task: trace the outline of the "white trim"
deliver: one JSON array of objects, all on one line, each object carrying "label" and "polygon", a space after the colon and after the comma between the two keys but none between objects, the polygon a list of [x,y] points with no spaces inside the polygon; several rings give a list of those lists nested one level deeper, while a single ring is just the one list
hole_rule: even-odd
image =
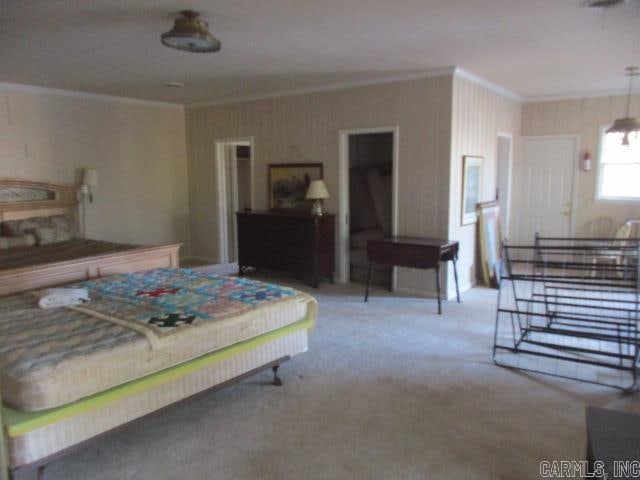
[{"label": "white trim", "polygon": [[553,101],[576,100],[588,98],[618,96],[626,96],[628,91],[621,89],[617,89],[615,90],[610,90],[586,92],[580,93],[560,95],[536,96],[530,96],[524,97],[524,103],[531,103]]},{"label": "white trim", "polygon": [[[398,196],[399,144],[400,140],[399,133],[399,125],[391,126],[345,129],[339,130],[339,150],[338,154],[339,162],[338,170],[339,184],[339,205],[337,237],[338,266],[337,273],[337,283],[350,283],[349,246],[349,223],[348,219],[349,209],[349,135],[377,133],[391,133],[393,137],[392,170],[392,216],[391,235],[397,235],[398,229]],[[395,266],[392,271],[392,290],[394,290],[397,282],[397,272]]]},{"label": "white trim", "polygon": [[558,135],[526,135],[520,137],[520,143],[521,147],[520,151],[522,154],[524,141],[528,139],[552,139],[556,138],[560,139],[565,138],[570,138],[574,140],[576,149],[573,165],[572,190],[570,213],[570,236],[574,238],[576,230],[576,207],[578,200],[578,182],[579,178],[578,176],[580,171],[579,167],[581,148],[581,134],[560,134]]},{"label": "white trim", "polygon": [[212,264],[217,264],[218,260],[210,257],[209,257],[193,255],[190,255],[180,259],[181,262],[192,261],[208,262]]},{"label": "white trim", "polygon": [[368,86],[446,76],[456,76],[470,81],[498,94],[519,102],[524,101],[524,97],[506,88],[484,79],[460,67],[445,67],[429,70],[415,74],[401,75],[372,80],[333,83],[324,86],[308,87],[255,95],[242,96],[224,99],[187,104],[185,108],[194,108],[229,104],[291,96],[325,92]]},{"label": "white trim", "polygon": [[317,93],[342,90],[352,88],[415,80],[431,78],[450,75],[454,75],[456,71],[456,67],[446,67],[444,68],[429,70],[421,73],[386,77],[381,79],[331,83],[326,85],[279,91],[268,93],[235,97],[223,99],[186,104],[184,108],[194,108],[238,103],[283,97]]},{"label": "white trim", "polygon": [[487,80],[460,67],[445,67],[425,71],[420,73],[392,76],[380,79],[333,83],[322,86],[309,87],[278,91],[268,93],[233,97],[222,99],[191,103],[175,103],[102,94],[40,86],[4,82],[0,82],[0,88],[33,93],[44,93],[63,96],[151,106],[181,109],[205,107],[284,97],[341,90],[345,89],[406,81],[424,79],[450,75],[460,77],[482,86],[496,93],[522,103],[531,103],[551,101],[572,100],[586,98],[616,96],[626,95],[626,90],[622,89],[596,91],[568,94],[532,96],[523,96],[497,84]]},{"label": "white trim", "polygon": [[[437,290],[432,290],[422,289],[411,287],[403,286],[401,287],[397,287],[395,291],[399,293],[411,295],[424,298],[437,299]],[[451,291],[447,293],[446,297],[441,298],[446,301],[450,301],[457,298],[456,292],[454,287]],[[474,287],[474,285],[470,283],[466,283],[459,286],[460,295]]]},{"label": "white trim", "polygon": [[455,71],[454,76],[460,77],[485,88],[498,94],[518,102],[523,102],[526,98],[506,88],[487,80],[459,67],[455,67]]},{"label": "white trim", "polygon": [[224,264],[229,264],[228,245],[229,239],[229,235],[227,227],[227,203],[226,180],[225,157],[226,159],[225,147],[230,144],[244,144],[249,143],[250,149],[250,206],[252,210],[255,209],[255,143],[253,135],[248,137],[222,138],[214,140],[215,148],[215,160],[218,212],[217,216],[218,226],[218,244],[219,263]]},{"label": "white trim", "polygon": [[180,109],[178,110],[184,110],[185,106],[178,103],[174,103],[116,96],[69,90],[46,87],[29,85],[0,82],[0,88],[16,91],[31,93],[41,93],[68,97],[90,99],[94,100],[114,102],[149,106]]},{"label": "white trim", "polygon": [[[507,192],[500,192],[506,196],[505,201],[506,207],[504,216],[505,220],[502,234],[504,238],[509,238],[509,233],[510,219],[512,190],[514,150],[514,137],[512,133],[499,131],[497,133],[497,141],[501,138],[505,138],[509,140],[509,148],[507,166]],[[498,154],[499,153],[496,149],[496,168],[497,176],[499,175]],[[498,182],[498,178],[496,178],[496,187],[499,188]]]}]

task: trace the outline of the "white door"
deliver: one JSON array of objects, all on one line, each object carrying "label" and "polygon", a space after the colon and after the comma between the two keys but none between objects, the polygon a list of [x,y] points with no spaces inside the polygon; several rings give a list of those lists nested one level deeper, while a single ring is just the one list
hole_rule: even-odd
[{"label": "white door", "polygon": [[572,233],[573,178],[577,167],[578,137],[572,136],[563,136],[559,137],[523,137],[521,160],[515,170],[512,192],[511,227],[512,243],[532,244],[536,233],[545,236],[569,237]]}]

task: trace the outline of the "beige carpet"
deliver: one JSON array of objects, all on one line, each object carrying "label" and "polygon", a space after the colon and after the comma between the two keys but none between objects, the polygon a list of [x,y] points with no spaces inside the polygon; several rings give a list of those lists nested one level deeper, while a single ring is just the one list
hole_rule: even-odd
[{"label": "beige carpet", "polygon": [[585,406],[593,405],[640,412],[639,398],[610,389],[570,381],[520,373],[495,366],[491,358],[496,292],[479,288],[463,294],[463,304],[445,303],[443,316],[436,315],[435,300],[399,297],[377,290],[366,305],[362,300],[362,287],[323,284],[319,290],[308,289],[318,298],[320,307],[318,325],[312,336],[310,351],[282,365],[283,388],[268,386],[271,376],[266,372],[235,386],[187,401],[163,415],[151,418],[48,466],[47,480],[98,479],[427,479],[538,479],[538,461],[545,459],[583,460],[585,453]]}]

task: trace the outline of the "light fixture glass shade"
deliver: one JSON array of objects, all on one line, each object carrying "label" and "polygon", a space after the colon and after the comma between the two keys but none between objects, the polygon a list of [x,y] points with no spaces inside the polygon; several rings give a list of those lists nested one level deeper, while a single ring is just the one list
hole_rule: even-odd
[{"label": "light fixture glass shade", "polygon": [[163,44],[169,47],[184,51],[202,53],[219,51],[222,43],[209,32],[207,22],[198,19],[199,13],[188,10],[181,12],[183,16],[176,19],[172,30],[161,35],[161,40]]},{"label": "light fixture glass shade", "polygon": [[640,131],[640,123],[636,118],[630,117],[615,119],[613,126],[606,131],[607,134],[612,133],[623,133],[622,145],[629,145],[628,135],[634,132]]},{"label": "light fixture glass shade", "polygon": [[311,183],[307,191],[306,196],[307,199],[312,199],[312,200],[329,198],[329,193],[323,180],[315,180],[311,182]]},{"label": "light fixture glass shade", "polygon": [[98,170],[93,168],[85,168],[83,172],[82,185],[93,187],[98,186],[99,183],[98,178]]}]

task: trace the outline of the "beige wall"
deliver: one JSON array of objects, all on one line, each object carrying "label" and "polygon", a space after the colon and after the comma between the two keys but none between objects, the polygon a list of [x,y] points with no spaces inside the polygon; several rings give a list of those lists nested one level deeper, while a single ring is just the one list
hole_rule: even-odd
[{"label": "beige wall", "polygon": [[146,244],[185,242],[182,254],[186,254],[189,240],[187,169],[184,110],[178,107],[62,95],[48,92],[0,87],[0,176],[25,178],[73,184],[81,167],[99,168],[100,185],[96,190],[94,203],[89,205],[87,213],[87,235],[92,238]]},{"label": "beige wall", "polygon": [[[600,127],[611,124],[613,119],[624,116],[626,96],[607,96],[580,99],[526,103],[523,108],[522,123],[522,135],[549,135],[578,134],[581,138],[581,153],[588,150],[593,156],[592,168],[590,172],[578,171],[577,180],[577,204],[574,211],[576,216],[576,235],[588,234],[588,223],[591,219],[602,216],[611,217],[618,225],[629,219],[640,219],[640,204],[634,203],[606,202],[595,200]],[[640,95],[634,95],[631,112],[637,115],[640,111]]]},{"label": "beige wall", "polygon": [[[451,94],[452,76],[448,76],[368,86],[342,90],[253,101],[234,104],[188,108],[186,113],[190,172],[191,230],[193,255],[218,259],[218,236],[216,212],[215,140],[252,136],[255,140],[255,196],[257,209],[264,209],[267,205],[267,164],[272,163],[301,162],[323,162],[324,175],[331,197],[325,204],[330,212],[338,212],[338,162],[339,130],[343,129],[399,125],[399,233],[409,235],[446,236],[448,220]],[[401,272],[398,281],[399,288],[416,288],[419,292],[432,285],[433,273],[414,270]]]},{"label": "beige wall", "polygon": [[[456,75],[453,84],[453,100],[452,133],[449,224],[448,237],[460,241],[460,255],[459,270],[461,286],[466,287],[475,284],[477,272],[481,267],[475,260],[477,256],[477,224],[461,226],[463,155],[475,155],[484,157],[483,172],[482,201],[495,199],[497,174],[496,165],[498,132],[509,133],[513,135],[515,143],[520,132],[521,104]],[[451,293],[453,277],[449,269],[449,289]]]}]

